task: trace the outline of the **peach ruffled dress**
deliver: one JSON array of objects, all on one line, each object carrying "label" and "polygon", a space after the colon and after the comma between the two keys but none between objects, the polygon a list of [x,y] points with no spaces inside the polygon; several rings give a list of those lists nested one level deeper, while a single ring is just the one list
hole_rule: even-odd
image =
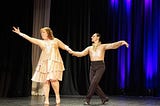
[{"label": "peach ruffled dress", "polygon": [[55,43],[55,40],[52,40],[48,41],[42,41],[45,43],[45,47],[42,48],[42,50],[37,66],[34,74],[31,80],[37,82],[45,82],[47,80],[57,80],[61,81],[62,79],[64,69],[65,71],[64,64],[62,58],[60,54],[58,43],[57,40]]}]

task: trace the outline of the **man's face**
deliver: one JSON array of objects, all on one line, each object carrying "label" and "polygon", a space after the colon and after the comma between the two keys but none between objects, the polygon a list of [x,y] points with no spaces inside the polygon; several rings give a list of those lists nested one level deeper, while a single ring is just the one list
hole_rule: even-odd
[{"label": "man's face", "polygon": [[92,42],[94,42],[98,40],[99,42],[99,37],[95,34],[93,34],[91,38]]}]

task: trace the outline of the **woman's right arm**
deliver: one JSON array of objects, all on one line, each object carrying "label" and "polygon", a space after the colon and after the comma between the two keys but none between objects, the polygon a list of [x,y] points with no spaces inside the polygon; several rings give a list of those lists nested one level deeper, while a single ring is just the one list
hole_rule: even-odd
[{"label": "woman's right arm", "polygon": [[15,27],[14,26],[12,31],[16,33],[24,38],[30,42],[34,44],[39,45],[41,42],[41,40],[31,37],[21,32],[20,31],[19,27],[17,28]]}]

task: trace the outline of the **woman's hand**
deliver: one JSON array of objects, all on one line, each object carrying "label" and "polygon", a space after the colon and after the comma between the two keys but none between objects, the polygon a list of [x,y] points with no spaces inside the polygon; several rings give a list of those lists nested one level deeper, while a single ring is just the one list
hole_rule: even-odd
[{"label": "woman's hand", "polygon": [[21,33],[19,27],[17,27],[17,28],[13,26],[13,30],[12,31],[18,34],[20,34]]}]

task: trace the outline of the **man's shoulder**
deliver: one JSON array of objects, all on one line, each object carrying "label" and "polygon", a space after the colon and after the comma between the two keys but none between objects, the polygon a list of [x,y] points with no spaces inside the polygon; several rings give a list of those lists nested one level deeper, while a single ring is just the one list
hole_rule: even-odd
[{"label": "man's shoulder", "polygon": [[89,50],[92,46],[93,45],[87,47]]}]

